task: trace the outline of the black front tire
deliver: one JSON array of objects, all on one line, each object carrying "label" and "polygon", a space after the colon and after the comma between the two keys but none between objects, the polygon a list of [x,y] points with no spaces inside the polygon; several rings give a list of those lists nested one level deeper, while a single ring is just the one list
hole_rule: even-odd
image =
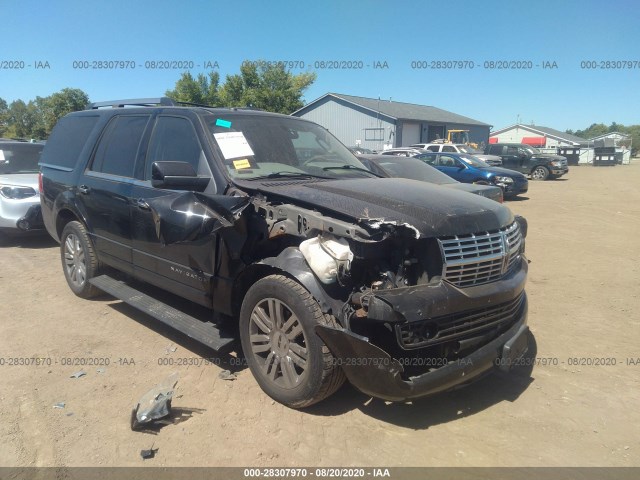
[{"label": "black front tire", "polygon": [[532,180],[542,180],[540,181],[546,180],[549,178],[550,172],[546,167],[542,166],[537,166],[532,170],[531,175]]},{"label": "black front tire", "polygon": [[332,354],[314,330],[317,325],[337,326],[335,318],[322,312],[318,303],[304,287],[294,280],[282,275],[271,275],[256,282],[248,291],[243,301],[240,314],[240,334],[243,351],[253,375],[264,392],[276,401],[293,408],[303,408],[323,400],[338,390],[345,380],[344,373],[336,363]]},{"label": "black front tire", "polygon": [[100,290],[89,283],[90,279],[99,275],[102,269],[102,265],[97,258],[93,244],[83,224],[77,221],[71,221],[65,225],[61,235],[61,241],[60,245],[61,259],[64,274],[68,284],[74,294],[82,298],[91,298],[101,294]]}]

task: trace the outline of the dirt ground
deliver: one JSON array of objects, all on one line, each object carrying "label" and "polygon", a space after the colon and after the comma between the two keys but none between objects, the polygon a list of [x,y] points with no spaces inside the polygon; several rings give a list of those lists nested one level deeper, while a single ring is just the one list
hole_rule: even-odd
[{"label": "dirt ground", "polygon": [[[0,466],[140,466],[140,449],[157,448],[156,458],[143,462],[148,466],[640,466],[640,314],[640,162],[613,167],[574,166],[565,180],[531,182],[526,198],[506,203],[514,212],[528,217],[527,255],[531,261],[528,285],[530,327],[536,337],[539,361],[530,378],[494,374],[464,389],[405,404],[391,404],[371,399],[347,385],[325,402],[303,411],[290,410],[264,395],[248,371],[232,356],[219,356],[107,296],[89,302],[75,297],[64,282],[57,245],[46,237],[15,240],[0,249]],[[180,375],[171,423],[153,434],[133,432],[129,427],[131,408],[146,391],[176,370]],[[226,368],[238,374],[235,381],[219,379],[218,374]],[[45,358],[43,365],[20,365],[27,358]],[[80,369],[87,373],[81,378],[69,378]],[[68,365],[73,361],[94,362],[90,365]],[[52,408],[57,402],[65,402],[65,408]]]}]

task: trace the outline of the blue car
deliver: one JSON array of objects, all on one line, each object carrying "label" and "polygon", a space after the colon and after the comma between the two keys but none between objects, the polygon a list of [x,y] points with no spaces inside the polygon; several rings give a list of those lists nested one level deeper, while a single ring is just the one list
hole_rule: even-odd
[{"label": "blue car", "polygon": [[493,167],[472,155],[446,152],[448,153],[421,153],[414,157],[431,165],[459,182],[490,185],[495,185],[501,187],[505,198],[513,197],[528,191],[528,181],[525,175],[505,168]]}]

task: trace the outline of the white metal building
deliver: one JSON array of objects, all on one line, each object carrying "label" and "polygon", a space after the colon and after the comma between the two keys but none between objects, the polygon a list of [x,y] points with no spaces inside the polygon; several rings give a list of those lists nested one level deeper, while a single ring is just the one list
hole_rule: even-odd
[{"label": "white metal building", "polygon": [[631,149],[619,146],[620,142],[629,141],[629,136],[618,132],[614,132],[589,139],[585,139],[574,135],[547,127],[533,125],[515,124],[490,133],[489,143],[521,143],[533,146],[549,153],[578,152],[580,164],[593,163],[595,147],[616,147],[616,154],[620,155],[623,164],[629,164]]},{"label": "white metal building", "polygon": [[521,143],[540,148],[555,148],[561,146],[574,147],[588,147],[589,140],[550,128],[532,125],[516,124],[491,132],[489,143]]}]

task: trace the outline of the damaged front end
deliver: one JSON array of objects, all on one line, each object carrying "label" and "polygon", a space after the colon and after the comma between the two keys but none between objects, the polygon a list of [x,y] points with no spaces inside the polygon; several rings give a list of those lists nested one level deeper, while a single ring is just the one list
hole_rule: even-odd
[{"label": "damaged front end", "polygon": [[215,296],[214,309],[233,316],[242,300],[241,293],[257,278],[247,272],[262,268],[280,271],[295,279],[312,294],[324,312],[335,317],[340,327],[317,326],[316,332],[328,347],[352,384],[365,393],[391,401],[401,401],[446,390],[471,381],[496,367],[506,371],[527,349],[527,301],[524,289],[528,264],[524,255],[526,221],[520,217],[515,218],[506,210],[471,212],[464,218],[460,205],[457,212],[432,213],[441,223],[430,222],[430,229],[404,215],[397,220],[373,215],[363,207],[363,215],[339,214],[334,210],[306,208],[285,198],[256,192],[240,196],[216,196],[196,193],[178,194],[150,202],[158,236],[164,244],[195,240],[214,233],[220,234],[219,260],[213,292],[229,292]]},{"label": "damaged front end", "polygon": [[274,205],[263,199],[254,198],[252,202],[259,217],[264,219],[268,238],[297,237],[299,244],[285,249],[277,256],[259,261],[292,275],[310,291],[325,312],[335,316],[341,327],[317,326],[316,331],[330,350],[352,384],[365,393],[391,401],[401,401],[446,390],[471,381],[496,367],[506,370],[527,351],[527,301],[524,289],[528,267],[523,248],[527,222],[521,217],[511,218],[505,225],[490,230],[438,237],[423,237],[419,229],[407,223],[365,217],[353,222],[344,221],[290,204]]}]

